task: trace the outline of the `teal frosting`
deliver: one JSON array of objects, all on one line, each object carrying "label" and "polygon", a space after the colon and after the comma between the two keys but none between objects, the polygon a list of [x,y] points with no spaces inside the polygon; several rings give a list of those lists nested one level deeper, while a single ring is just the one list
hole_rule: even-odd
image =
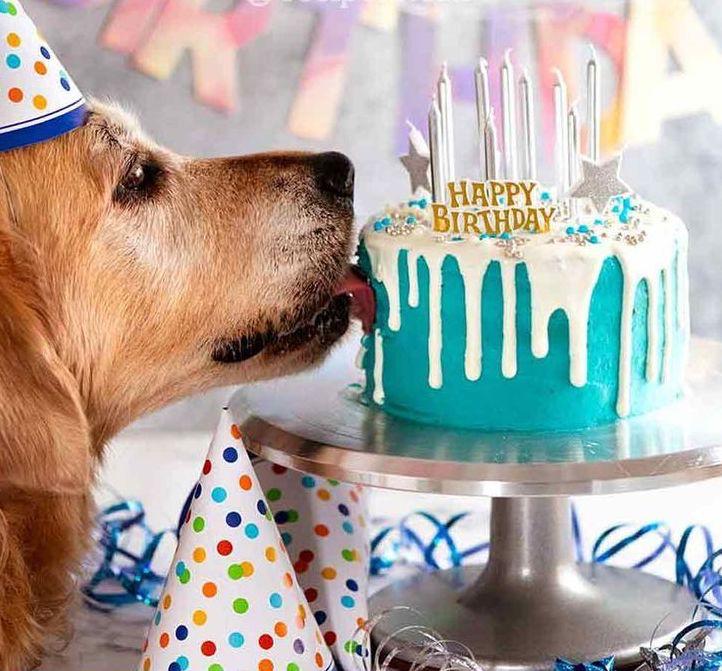
[{"label": "teal frosting", "polygon": [[[478,381],[467,380],[464,369],[466,328],[464,285],[456,259],[449,254],[442,265],[442,355],[443,385],[437,390],[428,385],[429,271],[423,257],[418,259],[419,305],[413,308],[408,305],[407,251],[401,250],[398,261],[401,304],[401,327],[397,332],[388,328],[389,301],[385,287],[372,276],[368,254],[362,242],[358,261],[372,279],[377,301],[376,325],[383,338],[383,369],[384,411],[423,423],[491,430],[569,430],[617,421],[616,405],[618,392],[623,276],[619,261],[613,257],[605,259],[593,294],[588,327],[588,382],[583,388],[570,384],[568,317],[559,309],[549,321],[549,353],[541,359],[531,353],[531,325],[530,286],[524,262],[516,265],[517,321],[517,375],[510,379],[501,375],[502,328],[502,290],[499,262],[489,264],[482,289],[482,375]],[[664,345],[664,302],[668,294],[673,302],[672,359],[667,382],[661,383],[661,364],[659,380],[646,381],[648,290],[644,281],[637,286],[633,317],[631,415],[640,414],[672,402],[681,395],[687,331],[677,325],[676,271],[671,273],[671,292],[660,279],[659,302],[659,363]],[[363,363],[366,376],[366,395],[373,399],[375,350],[373,337],[366,336]]]}]

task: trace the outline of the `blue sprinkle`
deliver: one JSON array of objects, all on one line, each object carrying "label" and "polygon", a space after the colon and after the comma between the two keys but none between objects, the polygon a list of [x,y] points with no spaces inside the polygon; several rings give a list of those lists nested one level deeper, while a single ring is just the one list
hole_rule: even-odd
[{"label": "blue sprinkle", "polygon": [[593,223],[597,226],[603,225],[603,220],[599,218],[596,218]]},{"label": "blue sprinkle", "polygon": [[588,225],[582,224],[577,229],[579,233],[588,233],[589,231]]},{"label": "blue sprinkle", "polygon": [[572,235],[576,232],[575,231],[574,227],[570,226],[566,228],[566,234],[568,235]]},{"label": "blue sprinkle", "polygon": [[416,217],[412,215],[411,215],[406,218],[406,223],[409,224],[415,224],[416,222]]},{"label": "blue sprinkle", "polygon": [[383,229],[385,227],[380,223],[382,222],[378,221],[374,223],[374,229],[375,231],[379,231]]},{"label": "blue sprinkle", "polygon": [[418,206],[422,209],[426,208],[428,204],[428,203],[427,199],[423,198],[418,200]]},{"label": "blue sprinkle", "polygon": [[599,238],[595,235],[593,235],[589,237],[589,241],[590,243],[595,244],[599,243]]},{"label": "blue sprinkle", "polygon": [[451,238],[451,241],[457,242],[463,240],[463,237],[460,235],[456,235]]},{"label": "blue sprinkle", "polygon": [[489,234],[485,233],[484,233],[479,236],[479,239],[481,239],[481,240],[489,238]]},{"label": "blue sprinkle", "polygon": [[620,208],[618,205],[614,205],[611,210],[613,213],[617,213],[620,212]]},{"label": "blue sprinkle", "polygon": [[547,191],[543,191],[540,197],[542,201],[547,201],[551,200],[551,196],[549,192]]},{"label": "blue sprinkle", "polygon": [[505,231],[500,236],[501,239],[506,240],[510,239],[511,236],[510,233]]}]

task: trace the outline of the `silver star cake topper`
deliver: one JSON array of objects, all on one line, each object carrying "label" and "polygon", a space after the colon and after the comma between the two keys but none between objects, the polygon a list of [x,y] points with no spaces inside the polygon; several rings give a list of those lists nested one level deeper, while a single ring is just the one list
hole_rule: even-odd
[{"label": "silver star cake topper", "polygon": [[409,174],[412,195],[416,192],[418,188],[422,188],[428,192],[431,192],[430,176],[430,155],[429,148],[421,132],[409,121],[407,121],[409,128],[409,147],[408,154],[400,157],[401,162]]},{"label": "silver star cake topper", "polygon": [[619,174],[621,155],[617,155],[605,162],[599,164],[582,157],[582,166],[583,178],[572,189],[569,194],[572,198],[589,198],[601,215],[612,197],[631,191],[630,187],[620,179]]}]

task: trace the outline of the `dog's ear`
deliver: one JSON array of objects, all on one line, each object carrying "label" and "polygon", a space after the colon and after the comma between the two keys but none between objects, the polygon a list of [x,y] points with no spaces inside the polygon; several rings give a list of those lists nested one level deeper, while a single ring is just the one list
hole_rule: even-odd
[{"label": "dog's ear", "polygon": [[75,379],[62,363],[52,343],[52,328],[43,299],[42,278],[38,274],[33,252],[0,211],[0,493],[7,487],[50,493],[69,494],[87,490],[92,476],[90,437]]}]

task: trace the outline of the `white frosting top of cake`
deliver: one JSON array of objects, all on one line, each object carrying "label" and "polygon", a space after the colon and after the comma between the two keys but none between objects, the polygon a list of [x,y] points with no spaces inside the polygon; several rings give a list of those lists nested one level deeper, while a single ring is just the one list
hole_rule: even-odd
[{"label": "white frosting top of cake", "polygon": [[[409,307],[419,306],[417,263],[423,257],[429,269],[429,304],[430,318],[428,338],[429,386],[439,388],[443,385],[441,298],[441,270],[444,259],[451,255],[457,260],[464,283],[466,320],[465,373],[469,380],[480,379],[483,363],[481,328],[481,295],[485,273],[491,261],[500,262],[503,299],[503,319],[502,374],[507,378],[516,376],[516,301],[515,268],[518,263],[525,263],[531,288],[532,325],[531,346],[533,355],[544,358],[548,352],[548,325],[551,315],[560,308],[567,314],[569,325],[570,384],[581,387],[587,383],[587,332],[592,294],[605,258],[617,257],[624,277],[620,342],[619,387],[616,412],[622,417],[630,413],[632,357],[632,319],[636,288],[642,280],[647,281],[649,300],[646,380],[666,381],[672,360],[673,328],[681,328],[688,336],[687,229],[678,217],[635,196],[616,197],[604,217],[583,210],[579,201],[574,202],[579,211],[569,212],[570,204],[561,202],[549,233],[514,232],[497,236],[481,235],[437,234],[432,230],[429,199],[422,197],[391,207],[371,218],[361,235],[371,260],[373,277],[384,284],[389,300],[388,328],[395,332],[401,328],[401,298],[399,294],[399,251],[408,251]],[[375,401],[383,402],[383,337],[376,331]],[[665,333],[663,354],[660,362],[659,291],[665,291],[663,324]],[[675,266],[677,297],[671,296]]]}]

